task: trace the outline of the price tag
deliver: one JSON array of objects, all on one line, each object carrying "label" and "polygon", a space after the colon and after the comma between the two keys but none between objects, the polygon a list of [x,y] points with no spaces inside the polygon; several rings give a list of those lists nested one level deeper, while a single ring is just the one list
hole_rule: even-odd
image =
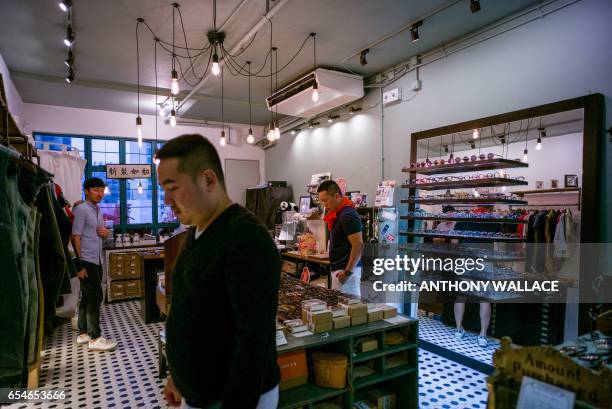
[{"label": "price tag", "polygon": [[277,332],[276,330],[276,346],[280,346],[288,344],[288,342],[282,330],[278,330]]},{"label": "price tag", "polygon": [[522,382],[518,400],[517,409],[574,409],[575,393],[537,380],[524,375]]}]

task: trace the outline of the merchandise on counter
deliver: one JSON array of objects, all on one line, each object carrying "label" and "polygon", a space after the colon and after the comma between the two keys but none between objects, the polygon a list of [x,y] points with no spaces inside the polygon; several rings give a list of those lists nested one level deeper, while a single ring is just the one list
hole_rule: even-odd
[{"label": "merchandise on counter", "polygon": [[326,310],[327,308],[327,303],[321,300],[317,299],[310,299],[308,300],[304,300],[302,303],[302,309],[306,311],[319,311]]},{"label": "merchandise on counter", "polygon": [[348,314],[348,308],[345,306],[341,305],[338,305],[330,307],[330,311],[331,311],[334,318],[347,316]]},{"label": "merchandise on counter", "polygon": [[374,351],[378,349],[378,341],[376,338],[370,337],[367,337],[356,340],[355,345],[356,350],[357,350],[362,353],[367,352]]},{"label": "merchandise on counter", "polygon": [[319,352],[315,352],[312,356],[314,365],[314,378],[316,386],[338,389],[345,388],[347,379],[348,359],[345,355]]},{"label": "merchandise on counter", "polygon": [[304,321],[300,319],[296,319],[294,320],[288,320],[284,322],[285,326],[289,329],[289,332],[293,334],[306,331],[308,329],[308,325],[303,322]]},{"label": "merchandise on counter", "polygon": [[362,400],[355,402],[353,408],[356,409],[377,409],[377,407],[372,403],[368,401]]},{"label": "merchandise on counter", "polygon": [[308,323],[316,324],[331,323],[333,318],[332,312],[328,310],[322,311],[306,311],[307,315],[307,319]]},{"label": "merchandise on counter", "polygon": [[293,388],[307,383],[308,379],[308,369],[306,361],[306,354],[304,349],[294,351],[282,354],[278,356],[277,361],[281,374],[281,381],[279,385],[279,390],[281,391]]},{"label": "merchandise on counter", "polygon": [[367,323],[367,313],[366,315],[354,316],[351,317],[351,325],[353,326],[365,324]]},{"label": "merchandise on counter", "polygon": [[333,318],[333,329],[335,330],[350,327],[351,325],[351,317],[349,316],[341,316],[343,317],[339,317]]},{"label": "merchandise on counter", "polygon": [[348,315],[352,317],[362,317],[362,316],[367,318],[367,311],[368,313],[367,305],[362,303],[357,303],[359,304],[351,304],[347,306],[346,306],[348,311]]},{"label": "merchandise on counter", "polygon": [[372,375],[376,373],[372,368],[366,365],[358,365],[360,366],[355,366],[353,370],[353,375],[355,379],[357,379]]},{"label": "merchandise on counter", "polygon": [[347,305],[356,304],[361,303],[361,300],[359,298],[355,298],[350,296],[341,295],[343,296],[338,296],[338,301],[337,299],[338,304]]},{"label": "merchandise on counter", "polygon": [[397,308],[390,306],[388,306],[386,305],[382,307],[383,313],[383,319],[393,318],[397,316]]},{"label": "merchandise on counter", "polygon": [[331,322],[315,323],[309,323],[308,326],[309,331],[310,331],[316,334],[324,333],[329,332],[333,330],[333,321],[329,321]]},{"label": "merchandise on counter", "polygon": [[379,409],[396,409],[396,403],[397,401],[395,393],[387,392],[380,389],[375,389],[367,391],[366,395],[369,400],[370,401],[375,404],[374,408]]},{"label": "merchandise on counter", "polygon": [[394,345],[398,345],[402,343],[406,340],[403,334],[399,332],[393,331],[385,333],[385,345],[389,346]]},{"label": "merchandise on counter", "polygon": [[370,310],[369,309],[367,314],[368,320],[368,322],[373,322],[382,320],[384,317],[384,313],[382,309],[378,308],[374,308]]}]

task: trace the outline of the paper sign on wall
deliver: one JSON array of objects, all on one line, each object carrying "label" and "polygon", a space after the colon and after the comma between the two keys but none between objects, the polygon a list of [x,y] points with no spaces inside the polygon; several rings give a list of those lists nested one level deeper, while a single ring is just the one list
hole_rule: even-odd
[{"label": "paper sign on wall", "polygon": [[136,179],[151,178],[151,164],[106,164],[106,177],[109,179]]},{"label": "paper sign on wall", "polygon": [[375,207],[388,206],[393,206],[393,198],[395,185],[396,181],[394,180],[388,180],[386,181],[379,182],[376,195],[375,202]]}]

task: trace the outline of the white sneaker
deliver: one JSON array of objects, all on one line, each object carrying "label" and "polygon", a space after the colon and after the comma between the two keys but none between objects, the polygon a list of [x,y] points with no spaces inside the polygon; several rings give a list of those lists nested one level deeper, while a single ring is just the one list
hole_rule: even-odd
[{"label": "white sneaker", "polygon": [[91,340],[90,336],[87,334],[79,334],[76,341],[77,343],[77,345],[83,345],[89,343]]},{"label": "white sneaker", "polygon": [[111,351],[115,349],[117,345],[116,341],[109,340],[102,337],[100,337],[95,340],[90,340],[88,344],[88,348],[91,350],[98,351]]},{"label": "white sneaker", "polygon": [[478,336],[478,345],[481,347],[486,347],[488,343],[487,338],[483,336]]},{"label": "white sneaker", "polygon": [[465,334],[465,332],[462,328],[461,330],[456,330],[455,335],[455,339],[458,341],[462,340]]}]

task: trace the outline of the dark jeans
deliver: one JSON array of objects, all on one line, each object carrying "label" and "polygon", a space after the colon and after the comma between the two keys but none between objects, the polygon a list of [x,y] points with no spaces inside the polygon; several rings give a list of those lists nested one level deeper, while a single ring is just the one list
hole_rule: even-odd
[{"label": "dark jeans", "polygon": [[101,285],[102,271],[100,266],[86,261],[81,261],[82,267],[86,269],[87,273],[87,277],[80,279],[81,293],[81,298],[79,306],[78,326],[80,334],[87,333],[93,340],[101,336],[100,321],[100,308],[103,298],[102,286]]}]

